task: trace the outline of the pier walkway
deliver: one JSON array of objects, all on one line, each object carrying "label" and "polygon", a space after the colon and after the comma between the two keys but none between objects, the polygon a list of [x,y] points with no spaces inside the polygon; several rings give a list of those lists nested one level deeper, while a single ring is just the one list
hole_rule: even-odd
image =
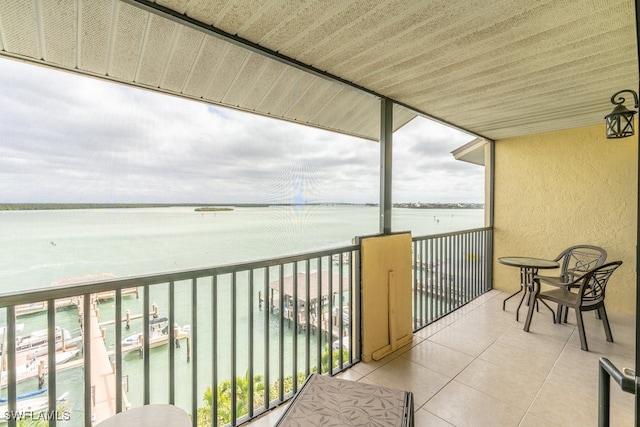
[{"label": "pier walkway", "polygon": [[91,372],[93,409],[92,418],[96,425],[116,413],[116,378],[106,347],[97,315],[95,310],[91,310],[90,317],[90,337],[89,337],[91,348]]},{"label": "pier walkway", "polygon": [[[117,380],[108,350],[103,335],[103,325],[108,324],[113,324],[113,321],[100,323],[96,306],[96,301],[113,298],[114,293],[92,294],[88,328],[83,326],[83,336],[65,340],[65,331],[61,330],[61,341],[56,343],[56,362],[55,371],[59,371],[72,368],[87,368],[85,357],[75,358],[81,350],[80,342],[87,342],[90,347],[91,396],[85,396],[85,399],[91,399],[91,417],[94,425],[116,414],[116,394]],[[46,341],[42,345],[21,352],[16,355],[16,381],[20,382],[38,377],[40,388],[45,386],[45,377],[51,367],[47,366],[48,361]],[[83,301],[83,296],[56,302],[56,309],[70,305],[78,310],[79,320],[85,321],[82,313]],[[1,358],[1,371],[0,388],[7,387],[7,357],[3,354]],[[133,319],[142,318],[142,316],[131,316],[127,313],[126,323]],[[123,389],[123,401],[127,402],[126,396]],[[132,290],[126,294],[136,294],[136,290]],[[26,310],[19,315],[26,314]],[[158,308],[154,307],[155,314]],[[86,330],[90,331],[87,337]]]}]

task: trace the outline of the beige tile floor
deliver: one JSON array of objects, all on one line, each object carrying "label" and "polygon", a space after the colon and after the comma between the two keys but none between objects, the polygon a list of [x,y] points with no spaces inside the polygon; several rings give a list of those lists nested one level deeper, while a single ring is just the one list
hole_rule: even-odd
[{"label": "beige tile floor", "polygon": [[[379,361],[359,364],[338,376],[345,379],[413,391],[416,426],[517,426],[521,427],[568,426],[596,426],[598,411],[598,359],[605,355],[620,369],[634,366],[635,324],[633,316],[609,313],[615,343],[606,342],[602,325],[591,313],[585,313],[585,325],[590,352],[582,352],[574,317],[570,314],[568,324],[554,325],[549,311],[543,307],[534,316],[530,332],[523,332],[525,308],[521,309],[520,323],[515,321],[516,298],[507,303],[507,311],[502,311],[502,301],[508,295],[492,290],[456,312],[416,333],[412,343]],[[634,398],[612,383],[611,426],[634,426]],[[252,427],[273,426],[287,406],[283,405],[248,424]]]}]

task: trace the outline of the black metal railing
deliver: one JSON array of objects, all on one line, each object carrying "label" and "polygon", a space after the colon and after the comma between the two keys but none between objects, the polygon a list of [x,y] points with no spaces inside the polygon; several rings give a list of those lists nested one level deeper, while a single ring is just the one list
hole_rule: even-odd
[{"label": "black metal railing", "polygon": [[637,395],[640,391],[640,384],[634,370],[631,374],[626,374],[620,371],[605,357],[599,358],[599,386],[598,409],[598,427],[608,427],[610,424],[610,395],[611,379],[613,379],[620,387],[625,392]]},{"label": "black metal railing", "polygon": [[[4,319],[2,356],[3,366],[2,394],[7,399],[5,415],[11,427],[26,415],[21,398],[28,391],[46,387],[40,406],[52,426],[64,418],[64,425],[90,426],[101,419],[101,404],[112,405],[118,413],[127,407],[153,403],[170,403],[181,407],[191,414],[194,425],[237,425],[270,409],[291,397],[311,372],[334,374],[356,363],[360,353],[359,246],[348,246],[329,250],[241,264],[99,281],[0,295],[0,322]],[[57,357],[70,349],[78,354],[75,360],[61,362]],[[42,328],[47,337],[26,331]],[[29,371],[24,370],[27,363],[39,366]],[[18,321],[24,321],[25,334],[21,332]],[[68,404],[61,409],[63,397]]]},{"label": "black metal railing", "polygon": [[443,317],[491,289],[491,260],[492,228],[482,228],[413,238],[413,329],[417,330]]},{"label": "black metal railing", "polygon": [[[109,414],[134,406],[155,403],[172,403],[191,413],[193,427],[204,425],[239,425],[291,398],[311,372],[335,374],[360,361],[360,247],[356,245],[328,250],[248,263],[116,279],[93,280],[30,291],[0,295],[1,350],[3,373],[0,396],[7,399],[4,417],[12,427],[25,415],[23,402],[29,401],[29,408],[43,411],[51,426],[64,419],[64,425],[90,426],[102,420],[105,405]],[[490,289],[491,228],[413,238],[413,300],[414,330],[435,321]],[[32,398],[18,399],[36,394],[37,388],[45,389],[37,408]],[[59,360],[65,354],[76,359]]]}]

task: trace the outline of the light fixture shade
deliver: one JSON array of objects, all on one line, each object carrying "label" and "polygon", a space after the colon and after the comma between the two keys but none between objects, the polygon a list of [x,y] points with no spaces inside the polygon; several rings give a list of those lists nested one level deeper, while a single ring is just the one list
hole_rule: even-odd
[{"label": "light fixture shade", "polygon": [[617,105],[611,113],[605,117],[606,123],[606,137],[609,139],[630,137],[634,135],[634,127],[633,118],[636,113],[637,112],[629,110],[623,105]]}]

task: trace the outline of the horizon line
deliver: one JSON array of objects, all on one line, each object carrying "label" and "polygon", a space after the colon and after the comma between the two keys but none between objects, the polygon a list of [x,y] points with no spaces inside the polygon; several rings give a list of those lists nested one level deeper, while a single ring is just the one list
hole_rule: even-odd
[{"label": "horizon line", "polygon": [[[152,202],[148,203],[90,202],[34,202],[0,203],[0,210],[45,210],[51,208],[63,209],[84,208],[134,208],[138,207],[142,208],[155,207],[213,207],[217,206],[254,207],[287,206],[310,206],[333,205],[358,206],[379,206],[379,203],[363,202],[330,202],[309,202],[305,203],[285,202],[262,203],[254,202],[228,203],[207,203],[187,202],[167,203],[163,202],[159,203]],[[472,202],[397,202],[392,205],[398,207],[423,206],[475,206],[484,207],[484,203]]]}]

